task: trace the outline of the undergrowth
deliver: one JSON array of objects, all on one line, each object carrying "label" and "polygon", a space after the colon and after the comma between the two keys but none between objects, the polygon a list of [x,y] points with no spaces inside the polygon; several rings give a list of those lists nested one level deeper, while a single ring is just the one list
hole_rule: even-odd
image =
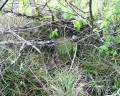
[{"label": "undergrowth", "polygon": [[[119,63],[114,60],[109,60],[109,58],[104,58],[99,55],[101,54],[96,54],[89,50],[89,52],[85,53],[86,56],[82,59],[76,58],[74,65],[71,70],[69,70],[70,66],[70,64],[65,65],[60,67],[61,66],[53,65],[56,66],[55,68],[50,66],[51,61],[51,57],[46,57],[46,59],[44,58],[44,54],[46,53],[39,54],[33,51],[30,51],[32,48],[29,51],[28,53],[23,52],[18,60],[14,62],[15,58],[16,60],[17,54],[13,52],[6,51],[5,49],[1,50],[1,57],[9,55],[10,56],[8,60],[6,60],[6,63],[1,66],[1,72],[6,71],[5,72],[1,74],[2,77],[0,82],[1,94],[4,96],[8,96],[8,94],[11,96],[27,96],[31,95],[36,96],[83,96],[90,96],[88,95],[95,96],[102,96],[106,94],[111,94],[119,89],[120,85],[119,70]],[[13,61],[14,63],[11,68],[10,65]],[[5,70],[7,67],[9,67],[7,70]],[[9,48],[9,50],[13,50]],[[17,48],[14,49],[17,50]]]},{"label": "undergrowth", "polygon": [[[5,9],[0,17],[0,81],[0,96],[119,96],[120,94],[120,47],[120,37],[119,33],[120,29],[119,22],[119,14],[120,9],[118,5],[119,0],[112,0],[108,3],[106,2],[100,3],[99,8],[97,6],[98,2],[93,2],[93,9],[89,12],[85,12],[88,10],[85,5],[89,4],[87,0],[82,3],[82,0],[78,3],[82,4],[84,5],[80,5],[76,3],[76,7],[70,2],[65,1],[64,3],[62,0],[63,6],[60,0],[59,4],[56,4],[56,7],[50,7],[49,2],[46,1],[45,5],[38,6],[44,10],[40,13],[37,4],[39,0],[34,1],[33,5],[30,5],[30,2],[24,2],[24,0],[20,0],[21,7],[19,12],[17,14],[14,7],[12,11],[11,10],[5,11]],[[33,7],[33,14],[21,12],[24,10],[29,7],[28,5]],[[93,11],[93,18],[87,14]],[[79,9],[83,8],[83,12]],[[11,3],[8,3],[10,8]],[[81,12],[78,12],[74,10],[78,10]],[[94,26],[90,25],[93,23]],[[6,4],[5,8],[8,6]],[[75,0],[75,2],[79,1]]]}]

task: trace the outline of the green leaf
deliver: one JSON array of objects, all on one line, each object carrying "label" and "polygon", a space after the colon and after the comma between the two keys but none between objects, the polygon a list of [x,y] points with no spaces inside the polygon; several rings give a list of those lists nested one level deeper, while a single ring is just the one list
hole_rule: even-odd
[{"label": "green leaf", "polygon": [[118,55],[116,50],[112,50],[114,51],[111,51],[112,56],[115,57],[117,55]]},{"label": "green leaf", "polygon": [[32,13],[32,11],[29,0],[19,0],[19,11],[20,13],[24,13],[28,15],[31,15]]},{"label": "green leaf", "polygon": [[96,14],[93,16],[94,20],[97,20],[97,15]]},{"label": "green leaf", "polygon": [[67,13],[63,13],[62,15],[64,19],[65,19],[69,18],[69,14]]},{"label": "green leaf", "polygon": [[53,38],[55,35],[54,34],[54,30],[51,34]]},{"label": "green leaf", "polygon": [[105,40],[107,41],[105,42],[110,42],[112,40],[112,36],[107,36]]},{"label": "green leaf", "polygon": [[54,29],[54,30],[50,32],[50,38],[58,37],[59,36],[58,31],[58,29]]},{"label": "green leaf", "polygon": [[58,36],[58,29],[55,29],[53,32],[54,36]]},{"label": "green leaf", "polygon": [[99,48],[99,52],[105,52],[106,55],[110,55],[110,52],[108,47],[106,46],[108,45],[101,45]]},{"label": "green leaf", "polygon": [[52,34],[51,33],[49,37],[52,38]]},{"label": "green leaf", "polygon": [[59,37],[58,36],[58,32],[56,31],[54,32],[55,36]]},{"label": "green leaf", "polygon": [[118,27],[117,30],[120,31],[120,27]]},{"label": "green leaf", "polygon": [[108,51],[105,52],[107,56],[108,55],[111,53]]},{"label": "green leaf", "polygon": [[83,24],[83,22],[81,21],[75,21],[73,22],[74,24],[74,28],[77,28],[77,30],[80,30]]},{"label": "green leaf", "polygon": [[101,29],[104,27],[108,26],[108,21],[103,21],[100,26],[100,30]]},{"label": "green leaf", "polygon": [[109,51],[109,48],[105,45],[101,45],[99,48],[99,52],[108,51]]},{"label": "green leaf", "polygon": [[77,49],[75,45],[72,47],[73,52],[75,52]]},{"label": "green leaf", "polygon": [[12,52],[12,49],[9,49],[8,52],[9,56]]}]

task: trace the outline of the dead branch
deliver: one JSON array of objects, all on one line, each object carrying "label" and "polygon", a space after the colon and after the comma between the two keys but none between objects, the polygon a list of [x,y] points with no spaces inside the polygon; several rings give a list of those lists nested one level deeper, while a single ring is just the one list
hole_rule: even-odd
[{"label": "dead branch", "polygon": [[[0,45],[4,44],[7,45],[16,45],[20,47],[20,45],[21,47],[24,42],[26,44],[24,45],[25,47],[29,46],[42,47],[46,46],[47,47],[52,47],[58,44],[63,44],[67,42],[71,42],[75,41],[71,39],[68,41],[66,41],[60,42],[56,40],[46,40],[46,41],[44,40],[42,41],[43,40],[39,41],[35,40],[37,41],[33,40],[29,40],[27,41],[17,35],[16,34],[17,39],[18,37],[20,41],[9,40],[7,41],[2,41],[1,40]],[[84,40],[91,37],[96,39],[103,43],[104,43],[104,39],[103,41],[102,38],[97,34],[92,34],[88,35],[84,36],[86,37],[80,38],[82,37],[76,37],[81,39],[79,39],[75,42],[80,43],[81,41],[85,41]]]},{"label": "dead branch", "polygon": [[8,1],[9,0],[6,0],[2,5],[0,8],[0,12],[1,11]]},{"label": "dead branch", "polygon": [[89,1],[89,6],[90,18],[91,20],[90,21],[92,28],[91,29],[91,33],[93,33],[93,21],[92,8],[92,0]]},{"label": "dead branch", "polygon": [[10,26],[9,28],[11,36],[12,35],[18,39],[18,40],[22,41],[28,45],[32,46],[34,49],[40,53],[41,53],[39,49],[35,46],[33,45],[28,41],[27,41],[23,38],[18,35],[10,29]]}]

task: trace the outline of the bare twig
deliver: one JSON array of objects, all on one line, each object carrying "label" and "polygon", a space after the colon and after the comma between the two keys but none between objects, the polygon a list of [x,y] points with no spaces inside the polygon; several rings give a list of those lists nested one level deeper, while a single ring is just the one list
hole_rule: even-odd
[{"label": "bare twig", "polygon": [[[55,46],[56,44],[61,44],[61,42],[55,40],[48,40],[48,41],[45,41],[43,40],[43,41],[41,40],[41,41],[35,41],[35,40],[27,41],[27,42],[29,42],[29,43],[26,43],[26,41],[24,42],[25,41],[20,39],[21,41],[14,41],[14,40],[2,41],[2,42],[0,42],[0,46],[1,44],[6,44],[6,45],[17,45],[17,46],[22,46],[24,44],[24,47],[31,46],[32,45],[32,46],[39,46],[39,47],[47,46],[50,47],[50,46],[52,47]],[[102,40],[102,38],[99,36],[99,34],[91,34],[84,37],[82,39],[80,39],[81,37],[77,37],[79,39],[76,41],[78,43],[85,40],[86,39],[90,37],[97,39],[97,40],[99,40],[100,42],[104,43],[104,40]],[[64,42],[62,42],[62,44],[66,42],[71,42],[71,39],[69,41],[64,41]],[[20,47],[23,48],[23,47]],[[29,44],[29,43],[31,43]]]},{"label": "bare twig", "polygon": [[11,13],[17,16],[21,17],[25,17],[29,19],[30,18],[31,19],[35,19],[39,20],[39,17],[37,16],[31,16],[24,14],[16,12],[15,12],[12,10],[2,10],[6,13]]},{"label": "bare twig", "polygon": [[2,5],[0,8],[0,12],[2,10],[5,5],[8,1],[9,0],[6,0]]},{"label": "bare twig", "polygon": [[[9,40],[8,41],[4,41],[0,42],[0,45],[4,44],[9,45],[16,45],[22,48],[19,50],[21,50],[25,48],[26,47],[31,45],[23,41],[19,41]],[[32,40],[34,41],[27,41],[30,43],[34,46],[36,46],[41,47],[46,46],[50,47],[51,45],[51,47],[55,45],[55,44],[59,42],[53,41],[48,41],[50,40],[46,41],[36,41]]]},{"label": "bare twig", "polygon": [[70,2],[68,3],[76,9],[83,13],[88,13],[90,12],[85,12],[82,10],[81,10]]},{"label": "bare twig", "polygon": [[78,43],[85,40],[86,39],[90,37],[92,37],[96,39],[97,39],[103,43],[104,43],[104,39],[103,41],[102,38],[97,34],[92,34],[88,35],[83,38],[78,40],[77,43]]},{"label": "bare twig", "polygon": [[10,34],[11,34],[19,40],[22,41],[28,45],[32,47],[37,51],[40,53],[42,53],[40,51],[37,47],[33,45],[28,41],[27,41],[23,38],[18,35],[10,29],[10,28],[9,26]]},{"label": "bare twig", "polygon": [[6,67],[0,74],[1,75],[5,73],[11,66],[14,66],[12,65],[16,63],[15,62],[19,59],[20,55],[18,55],[18,57],[16,59],[11,62],[10,66]]},{"label": "bare twig", "polygon": [[92,28],[91,29],[91,33],[93,33],[93,22],[92,9],[92,0],[89,1],[89,6],[90,18],[92,20],[90,20]]},{"label": "bare twig", "polygon": [[[20,48],[17,58],[12,61],[10,65],[11,66],[6,67],[2,72],[0,69],[0,74],[2,78],[2,81],[3,79],[5,83],[6,85],[6,83],[3,77],[3,75],[8,69],[14,65],[16,61],[20,58],[21,54],[21,52],[24,48],[24,44],[25,44],[24,42]],[[10,58],[10,57],[5,60],[5,61]]]},{"label": "bare twig", "polygon": [[74,63],[77,51],[77,43],[75,43],[76,50],[75,50],[73,58],[71,64],[69,71],[71,71],[72,68]]}]

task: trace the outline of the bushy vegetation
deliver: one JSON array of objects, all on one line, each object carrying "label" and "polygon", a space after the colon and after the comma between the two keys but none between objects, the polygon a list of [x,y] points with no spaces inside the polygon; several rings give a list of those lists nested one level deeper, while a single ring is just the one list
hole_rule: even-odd
[{"label": "bushy vegetation", "polygon": [[61,0],[1,0],[0,4],[0,41],[0,96],[119,96],[120,94],[120,21],[120,0]]}]

